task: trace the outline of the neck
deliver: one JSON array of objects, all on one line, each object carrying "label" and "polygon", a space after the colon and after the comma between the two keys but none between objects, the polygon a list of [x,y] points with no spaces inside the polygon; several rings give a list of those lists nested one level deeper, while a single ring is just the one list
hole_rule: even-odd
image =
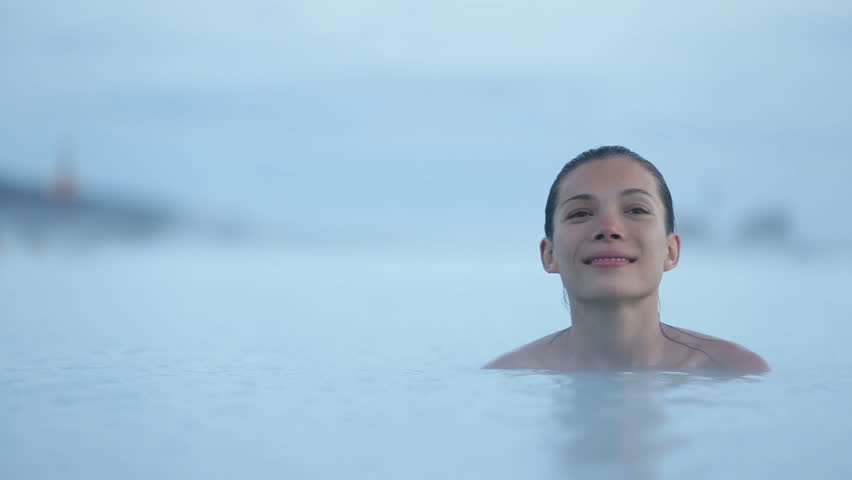
[{"label": "neck", "polygon": [[567,340],[570,344],[572,362],[587,368],[614,369],[623,368],[640,368],[653,366],[661,362],[664,339],[660,330],[658,308],[658,297],[656,293],[644,298],[636,300],[612,302],[571,300],[570,305],[572,324]]}]

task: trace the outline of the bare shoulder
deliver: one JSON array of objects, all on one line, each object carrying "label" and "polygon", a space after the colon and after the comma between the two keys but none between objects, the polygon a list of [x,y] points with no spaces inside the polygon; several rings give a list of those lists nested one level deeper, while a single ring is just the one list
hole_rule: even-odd
[{"label": "bare shoulder", "polygon": [[545,368],[545,364],[542,360],[542,353],[548,345],[550,345],[556,337],[568,329],[558,331],[529,343],[502,355],[483,366],[482,368],[489,369],[528,369]]},{"label": "bare shoulder", "polygon": [[755,373],[763,373],[771,370],[767,362],[758,354],[739,344],[726,340],[683,328],[666,325],[667,332],[673,339],[699,349],[707,354],[709,362],[727,370],[734,370]]}]

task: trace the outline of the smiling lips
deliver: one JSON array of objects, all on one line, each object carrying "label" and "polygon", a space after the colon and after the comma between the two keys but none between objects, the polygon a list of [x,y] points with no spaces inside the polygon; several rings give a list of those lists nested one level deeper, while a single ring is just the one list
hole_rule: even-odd
[{"label": "smiling lips", "polygon": [[587,265],[599,267],[618,267],[628,265],[635,262],[636,258],[627,256],[616,252],[601,252],[601,253],[588,257],[583,260],[583,263]]}]

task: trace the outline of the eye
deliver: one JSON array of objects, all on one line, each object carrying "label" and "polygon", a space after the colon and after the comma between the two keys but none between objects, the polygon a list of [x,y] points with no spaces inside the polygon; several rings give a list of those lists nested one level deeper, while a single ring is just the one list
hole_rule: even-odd
[{"label": "eye", "polygon": [[627,213],[636,214],[648,214],[649,212],[648,210],[643,207],[637,207],[632,207],[627,210]]},{"label": "eye", "polygon": [[574,219],[581,218],[589,216],[591,216],[591,212],[590,212],[586,210],[577,210],[570,212],[566,217],[566,219]]}]

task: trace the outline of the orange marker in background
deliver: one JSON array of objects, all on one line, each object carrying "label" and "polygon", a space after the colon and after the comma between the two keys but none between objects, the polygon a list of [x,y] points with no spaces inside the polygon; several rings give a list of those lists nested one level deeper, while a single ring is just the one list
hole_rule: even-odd
[{"label": "orange marker in background", "polygon": [[50,190],[51,195],[57,200],[70,203],[77,199],[77,178],[73,160],[73,148],[68,142],[60,149],[54,172]]}]

